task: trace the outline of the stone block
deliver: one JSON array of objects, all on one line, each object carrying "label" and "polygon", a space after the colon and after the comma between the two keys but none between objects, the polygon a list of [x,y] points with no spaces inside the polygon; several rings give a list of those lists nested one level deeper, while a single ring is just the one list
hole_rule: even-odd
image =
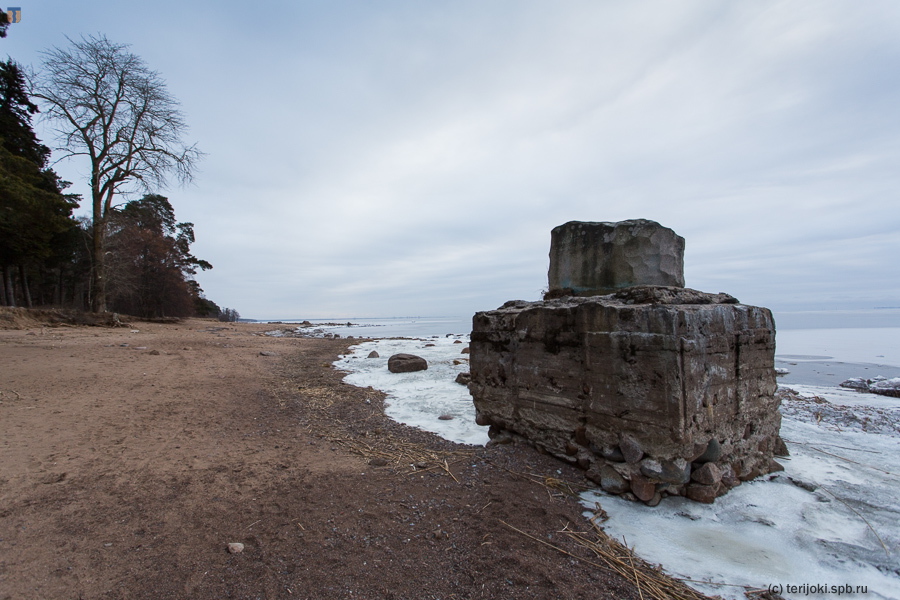
[{"label": "stone block", "polygon": [[[577,464],[589,467],[599,461],[616,469],[636,496],[653,498],[646,486],[635,488],[633,475],[675,485],[688,483],[692,461],[698,469],[704,464],[737,465],[733,478],[708,468],[698,475],[703,482],[721,480],[727,486],[769,471],[780,425],[775,388],[774,355],[774,324],[769,309],[738,304],[728,295],[654,286],[633,288],[605,296],[559,298],[537,302],[514,302],[474,315],[471,342],[471,389],[479,422],[488,422],[523,437],[553,455],[576,461],[572,449],[577,447]],[[707,484],[691,493],[703,502],[719,493],[719,487]],[[607,476],[608,488],[622,488]]]},{"label": "stone block", "polygon": [[639,219],[619,222],[570,222],[552,229],[551,236],[549,283],[549,294],[600,295],[637,285],[655,285],[684,287],[683,262],[685,241],[673,231],[651,220]]}]

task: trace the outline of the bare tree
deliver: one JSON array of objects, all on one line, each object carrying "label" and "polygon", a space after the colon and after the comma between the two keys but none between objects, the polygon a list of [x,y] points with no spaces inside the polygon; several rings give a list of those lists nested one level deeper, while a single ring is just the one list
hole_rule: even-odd
[{"label": "bare tree", "polygon": [[45,116],[56,123],[63,158],[87,156],[91,167],[90,181],[93,219],[92,278],[91,308],[95,312],[106,311],[105,250],[106,234],[114,196],[119,193],[141,189],[148,192],[165,186],[168,175],[174,175],[182,184],[190,181],[197,162],[203,155],[195,145],[185,145],[181,139],[187,129],[179,104],[168,92],[158,73],[148,68],[141,58],[128,51],[128,45],[113,43],[103,36],[91,36],[77,41],[70,40],[71,48],[54,48],[44,53],[43,69],[35,78],[33,95],[45,103]]}]

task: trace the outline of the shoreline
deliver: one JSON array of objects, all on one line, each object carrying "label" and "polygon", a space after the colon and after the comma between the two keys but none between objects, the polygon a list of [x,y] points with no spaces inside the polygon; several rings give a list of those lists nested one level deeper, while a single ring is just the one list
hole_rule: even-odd
[{"label": "shoreline", "polygon": [[900,377],[900,367],[870,363],[862,363],[825,360],[812,360],[779,358],[776,354],[775,367],[788,369],[789,374],[777,376],[778,385],[804,385],[825,386],[839,388],[840,383],[851,378],[859,377],[865,379],[880,375],[889,378]]}]

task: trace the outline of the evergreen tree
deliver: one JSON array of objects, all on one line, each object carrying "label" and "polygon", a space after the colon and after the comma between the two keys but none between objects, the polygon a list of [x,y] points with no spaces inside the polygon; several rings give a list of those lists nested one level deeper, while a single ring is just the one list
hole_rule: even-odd
[{"label": "evergreen tree", "polygon": [[108,300],[111,309],[143,317],[183,317],[195,314],[202,291],[192,278],[198,270],[212,269],[212,265],[190,254],[190,245],[195,241],[192,223],[176,223],[174,210],[167,198],[151,193],[138,200],[129,202],[112,216],[107,234],[110,255],[107,267]]},{"label": "evergreen tree", "polygon": [[[0,61],[0,268],[2,272],[2,300],[9,305],[15,305],[17,297],[27,305],[33,304],[29,284],[29,273],[40,273],[54,253],[54,241],[76,226],[70,215],[77,206],[76,198],[62,193],[67,185],[46,165],[51,151],[37,140],[31,126],[31,119],[38,107],[27,96],[23,73],[12,60]],[[17,279],[19,284],[17,290],[14,283]]]}]

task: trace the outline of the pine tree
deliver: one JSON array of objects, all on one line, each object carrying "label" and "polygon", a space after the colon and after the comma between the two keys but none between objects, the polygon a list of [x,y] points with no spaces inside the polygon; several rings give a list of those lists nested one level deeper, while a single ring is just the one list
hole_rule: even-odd
[{"label": "pine tree", "polygon": [[149,194],[140,199],[126,203],[122,208],[116,210],[110,220],[107,247],[110,253],[107,268],[108,303],[113,310],[143,317],[182,317],[194,314],[202,291],[193,279],[198,269],[205,270],[213,268],[208,262],[197,258],[190,253],[190,245],[195,241],[192,223],[177,223],[174,210],[167,198],[157,194]]},{"label": "pine tree", "polygon": [[39,272],[54,253],[54,240],[75,226],[70,214],[77,205],[76,197],[63,194],[66,184],[46,165],[51,151],[37,139],[31,127],[32,116],[37,112],[37,106],[31,102],[25,90],[25,80],[20,68],[12,60],[0,61],[0,268],[2,272],[3,299],[7,305],[15,305],[17,297],[27,305],[32,305],[28,273]]}]

